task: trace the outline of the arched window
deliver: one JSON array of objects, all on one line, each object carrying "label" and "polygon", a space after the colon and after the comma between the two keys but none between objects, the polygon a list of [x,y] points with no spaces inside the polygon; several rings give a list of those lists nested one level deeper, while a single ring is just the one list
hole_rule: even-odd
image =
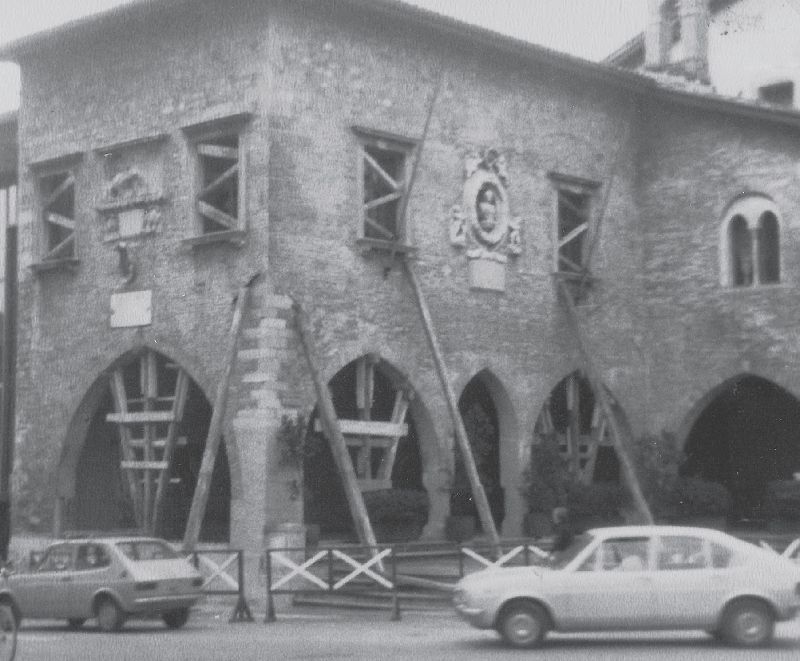
[{"label": "arched window", "polygon": [[780,217],[776,207],[769,198],[753,195],[738,200],[730,206],[725,216],[722,226],[720,253],[721,261],[721,280],[724,285],[734,287],[749,287],[780,282]]}]

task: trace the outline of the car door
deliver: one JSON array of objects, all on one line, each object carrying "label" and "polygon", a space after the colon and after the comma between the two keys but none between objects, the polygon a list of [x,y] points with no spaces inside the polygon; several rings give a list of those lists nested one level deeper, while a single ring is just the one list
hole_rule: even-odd
[{"label": "car door", "polygon": [[73,581],[75,548],[73,544],[65,543],[50,547],[35,571],[28,574],[21,574],[14,577],[13,586],[14,594],[23,616],[38,618],[55,618],[68,617]]},{"label": "car door", "polygon": [[653,575],[654,585],[657,596],[660,626],[684,628],[708,628],[715,624],[730,586],[730,571],[728,567],[732,554],[730,550],[699,535],[661,535],[657,540],[656,569]]},{"label": "car door", "polygon": [[72,605],[74,612],[74,617],[89,617],[92,613],[92,598],[99,588],[112,584],[109,576],[110,568],[110,558],[108,550],[104,544],[92,542],[79,544],[77,549],[72,596]]},{"label": "car door", "polygon": [[563,576],[563,595],[565,608],[559,624],[566,629],[583,630],[645,628],[652,626],[657,616],[655,593],[653,589],[651,565],[653,540],[650,536],[620,537],[602,539],[591,555],[575,570]]}]

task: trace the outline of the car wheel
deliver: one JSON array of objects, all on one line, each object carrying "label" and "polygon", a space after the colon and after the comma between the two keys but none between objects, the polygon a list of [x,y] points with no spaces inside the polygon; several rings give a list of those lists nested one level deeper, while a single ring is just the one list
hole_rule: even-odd
[{"label": "car wheel", "polygon": [[181,608],[163,613],[162,618],[165,624],[172,629],[178,629],[184,626],[188,620],[189,616],[189,608]]},{"label": "car wheel", "polygon": [[515,647],[525,648],[537,646],[543,639],[548,630],[549,622],[548,615],[540,605],[528,602],[511,602],[502,610],[499,622],[499,628],[502,636],[506,642]]},{"label": "car wheel", "polygon": [[732,603],[726,611],[723,620],[722,630],[724,638],[727,642],[734,645],[752,647],[763,645],[771,640],[774,630],[774,619],[768,607],[763,602],[747,599]]},{"label": "car wheel", "polygon": [[85,618],[71,618],[67,620],[68,629],[73,630],[78,630],[82,627],[85,622]]},{"label": "car wheel", "polygon": [[124,623],[125,619],[125,615],[114,599],[107,597],[103,597],[97,605],[97,622],[100,629],[105,632],[114,632],[120,630]]},{"label": "car wheel", "polygon": [[4,601],[0,603],[0,659],[14,660],[15,656],[17,643],[17,633],[19,618],[13,607]]}]

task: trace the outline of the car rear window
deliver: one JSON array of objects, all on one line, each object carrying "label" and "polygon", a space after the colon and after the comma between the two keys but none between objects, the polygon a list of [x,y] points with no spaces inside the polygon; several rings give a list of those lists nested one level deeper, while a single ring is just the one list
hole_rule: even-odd
[{"label": "car rear window", "polygon": [[135,541],[121,542],[117,543],[118,549],[129,559],[135,561],[143,561],[169,559],[175,559],[180,557],[168,544],[159,541],[149,540],[147,541]]}]

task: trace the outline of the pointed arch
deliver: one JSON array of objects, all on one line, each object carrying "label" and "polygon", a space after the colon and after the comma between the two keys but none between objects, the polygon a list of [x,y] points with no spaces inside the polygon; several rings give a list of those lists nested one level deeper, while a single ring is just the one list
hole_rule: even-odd
[{"label": "pointed arch", "polygon": [[[124,466],[144,460],[169,466],[162,488],[162,516],[153,524],[157,533],[169,538],[181,538],[198,473],[211,415],[211,404],[199,384],[185,369],[162,352],[154,352],[150,347],[138,346],[120,355],[105,369],[95,376],[81,398],[67,428],[57,469],[57,490],[60,519],[58,524],[78,529],[105,530],[136,527],[142,524],[141,517],[136,515],[136,478],[128,483]],[[218,458],[212,478],[215,493],[203,524],[202,538],[209,541],[223,541],[229,538],[232,491],[231,462],[238,468],[233,445],[226,442]],[[121,392],[133,411],[141,410],[145,397],[156,403],[156,408],[166,416],[178,397],[179,374],[186,374],[182,410],[175,423],[123,424],[117,400]],[[149,475],[151,506],[154,512],[159,474],[145,471]],[[143,444],[155,448],[155,456],[142,456],[142,449],[133,449],[132,456],[124,456],[123,448],[141,448]],[[145,385],[145,372],[139,372],[139,364],[151,363],[150,386]],[[169,444],[173,447],[172,457],[158,459]],[[150,395],[143,394],[148,386],[156,389]],[[115,379],[120,390],[113,392]]]}]

